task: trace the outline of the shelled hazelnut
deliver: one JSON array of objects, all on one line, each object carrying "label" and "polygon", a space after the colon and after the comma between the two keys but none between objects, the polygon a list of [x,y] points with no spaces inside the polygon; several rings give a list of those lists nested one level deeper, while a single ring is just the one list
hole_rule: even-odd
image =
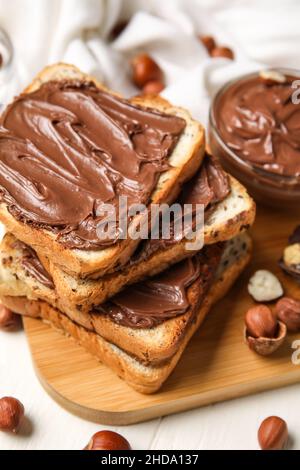
[{"label": "shelled hazelnut", "polygon": [[125,438],[119,434],[115,432],[104,430],[94,434],[87,445],[84,450],[131,450],[131,446]]},{"label": "shelled hazelnut", "polygon": [[287,334],[287,329],[284,323],[277,321],[277,318],[273,314],[270,308],[264,305],[258,305],[248,310],[245,317],[245,325],[244,336],[249,348],[261,355],[266,356],[272,354],[281,346],[285,339]]},{"label": "shelled hazelnut", "polygon": [[262,423],[259,429],[258,434],[258,439],[260,446],[262,450],[282,450],[286,448],[288,443],[288,428],[287,424],[284,420],[276,416],[272,416],[265,419]]},{"label": "shelled hazelnut", "polygon": [[275,308],[275,312],[279,320],[285,324],[289,332],[300,332],[300,301],[288,297],[284,297],[278,301]]},{"label": "shelled hazelnut", "polygon": [[2,305],[0,305],[0,329],[7,331],[13,331],[17,330],[20,326],[21,325],[21,321],[20,316],[16,314],[6,307]]},{"label": "shelled hazelnut", "polygon": [[277,299],[284,294],[283,288],[278,278],[274,274],[269,271],[265,270],[258,270],[254,274],[249,281],[248,287],[248,291],[251,296],[258,302],[269,302]]},{"label": "shelled hazelnut", "polygon": [[140,54],[133,58],[131,62],[132,72],[132,77],[133,81],[137,87],[143,89],[148,82],[157,81],[163,84],[164,80],[163,72],[158,65],[149,55],[145,54]]},{"label": "shelled hazelnut", "polygon": [[24,407],[20,401],[15,398],[11,397],[4,397],[0,399],[0,430],[10,432],[17,433],[22,423],[24,416]]}]

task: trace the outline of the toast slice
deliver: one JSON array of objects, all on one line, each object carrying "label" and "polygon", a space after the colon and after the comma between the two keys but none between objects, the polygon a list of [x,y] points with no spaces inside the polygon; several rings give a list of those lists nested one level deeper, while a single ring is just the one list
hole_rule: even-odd
[{"label": "toast slice", "polygon": [[[38,227],[13,216],[7,205],[3,201],[0,206],[0,219],[6,226],[8,231],[27,244],[33,247],[38,253],[51,257],[51,260],[68,272],[72,274],[84,276],[96,272],[101,276],[113,269],[115,265],[125,263],[136,248],[138,240],[127,239],[118,241],[115,245],[90,250],[73,248],[67,248],[58,240],[58,236],[52,231],[45,228]],[[192,119],[189,113],[183,109],[171,106],[168,102],[159,97],[139,97],[129,100],[130,105],[147,108],[154,112],[160,112],[170,116],[177,116],[185,121],[185,128],[179,137],[177,144],[168,158],[169,169],[161,173],[155,188],[150,196],[148,203],[169,203],[175,200],[180,191],[182,184],[193,176],[201,164],[204,155],[205,147],[204,129],[199,123]],[[84,74],[75,67],[67,64],[57,64],[45,68],[25,91],[24,95],[38,90],[44,83],[65,82],[72,83],[93,82],[99,90],[104,91],[117,98],[118,95],[109,91],[95,79]]]},{"label": "toast slice", "polygon": [[[158,365],[145,365],[140,362],[115,345],[107,341],[98,334],[90,331],[72,321],[65,315],[45,302],[30,300],[20,296],[6,296],[1,293],[0,299],[3,304],[17,313],[37,318],[41,318],[46,322],[66,335],[72,338],[100,361],[109,367],[130,386],[141,393],[150,394],[158,391],[171,373],[180,359],[189,341],[204,320],[212,305],[224,297],[247,264],[250,258],[250,251],[245,251],[230,264],[220,266],[219,276],[215,281],[195,317],[195,321],[190,324],[175,354],[167,361]],[[250,250],[251,243],[248,237],[247,243]]]},{"label": "toast slice", "polygon": [[[101,304],[127,286],[160,273],[172,265],[194,254],[194,252],[188,249],[188,241],[184,239],[173,244],[162,246],[156,251],[143,256],[138,257],[136,261],[127,263],[122,269],[105,275],[98,279],[84,279],[70,275],[63,270],[50,259],[40,255],[41,261],[51,275],[58,295],[71,311],[79,310],[83,313],[87,313],[95,306]],[[207,245],[229,240],[246,230],[253,224],[255,217],[255,204],[241,184],[231,176],[229,178],[231,191],[224,201],[218,203],[208,217],[204,227],[204,244]]]},{"label": "toast slice", "polygon": [[[139,329],[126,326],[117,323],[107,315],[94,311],[87,314],[79,311],[69,310],[64,301],[53,295],[53,289],[48,288],[31,277],[22,266],[22,253],[14,251],[10,242],[8,250],[4,248],[10,235],[6,235],[1,248],[0,296],[17,296],[35,300],[39,299],[47,302],[61,311],[72,321],[88,330],[97,334],[145,364],[155,364],[165,361],[175,354],[188,331],[199,305],[200,295],[204,296],[198,278],[187,290],[187,296],[191,307],[183,314],[167,320],[152,328],[143,328]],[[239,270],[239,262],[243,265],[250,257],[252,245],[249,236],[245,233],[227,243],[217,273],[217,279],[221,278],[224,272],[235,269]]]}]

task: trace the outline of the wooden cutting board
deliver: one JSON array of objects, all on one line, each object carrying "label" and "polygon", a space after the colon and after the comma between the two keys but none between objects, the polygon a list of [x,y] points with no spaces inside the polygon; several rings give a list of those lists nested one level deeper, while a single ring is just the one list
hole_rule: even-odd
[{"label": "wooden cutting board", "polygon": [[83,417],[103,424],[120,425],[130,424],[181,411],[294,383],[300,381],[300,365],[294,365],[291,360],[293,351],[291,347],[294,340],[300,339],[300,335],[290,335],[284,346],[271,357],[263,358],[250,351],[243,341],[243,318],[246,310],[254,303],[247,292],[247,283],[250,276],[257,269],[269,269],[279,276],[284,286],[286,293],[300,299],[300,285],[282,273],[277,264],[288,238],[294,227],[300,223],[300,214],[297,216],[269,209],[259,209],[256,223],[251,232],[254,242],[254,254],[252,263],[228,295],[212,310],[203,326],[190,343],[177,367],[158,394],[147,396],[134,391],[108,369],[72,341],[39,321],[29,318],[24,320],[25,327],[36,371],[42,384],[50,395],[65,408]]}]

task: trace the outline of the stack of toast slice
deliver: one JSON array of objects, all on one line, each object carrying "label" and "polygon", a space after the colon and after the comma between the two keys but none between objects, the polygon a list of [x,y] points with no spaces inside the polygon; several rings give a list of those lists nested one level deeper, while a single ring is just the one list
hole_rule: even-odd
[{"label": "stack of toast slice", "polygon": [[[45,69],[32,84],[4,113],[1,119],[0,140],[0,187],[1,193],[0,218],[7,230],[0,247],[0,298],[2,303],[17,313],[41,319],[74,339],[98,359],[111,368],[131,386],[142,393],[153,393],[159,389],[177,364],[189,340],[202,323],[213,304],[224,296],[247,264],[251,255],[251,241],[246,232],[254,221],[255,205],[241,184],[223,171],[216,160],[205,153],[205,140],[203,127],[191,118],[188,112],[172,106],[159,97],[140,97],[127,101],[106,89],[94,79],[83,74],[73,66],[58,64]],[[90,178],[85,166],[87,158],[92,161],[100,175],[106,178],[117,195],[131,194],[132,188],[150,210],[153,203],[196,202],[204,207],[203,247],[191,250],[189,241],[183,236],[167,240],[134,240],[127,236],[108,245],[95,243],[89,233],[98,214],[92,209],[85,220],[79,220],[81,214],[80,197],[82,193],[83,206],[94,199],[93,206],[108,202],[100,199],[101,189],[88,186],[84,180]],[[124,154],[136,159],[137,175],[129,171],[119,157]],[[141,176],[145,169],[152,178],[152,185]],[[59,199],[52,188],[59,188],[66,180]],[[66,195],[80,203],[73,210]],[[128,230],[141,217],[137,215],[129,220]],[[70,223],[61,223],[59,213],[70,218]],[[56,157],[61,153],[64,164]],[[90,181],[98,182],[93,174]]]}]

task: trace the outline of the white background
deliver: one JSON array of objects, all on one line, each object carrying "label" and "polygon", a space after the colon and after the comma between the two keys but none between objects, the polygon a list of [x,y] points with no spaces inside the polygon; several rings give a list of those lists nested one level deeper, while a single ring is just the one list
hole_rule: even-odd
[{"label": "white background", "polygon": [[[299,67],[300,33],[300,2],[296,0],[234,0],[147,0],[38,0],[0,0],[0,25],[7,30],[13,42],[15,51],[13,66],[8,74],[0,74],[0,101],[5,102],[22,89],[44,65],[60,60],[75,63],[85,71],[95,74],[111,87],[128,95],[136,92],[128,80],[128,59],[139,50],[150,51],[164,70],[168,82],[164,95],[176,104],[187,106],[196,117],[205,123],[210,99],[215,90],[229,78],[263,65]],[[287,420],[293,440],[292,447],[300,450],[300,418],[299,403],[300,385],[291,387],[204,408],[136,425],[116,429],[131,442],[134,449],[254,449],[258,448],[256,434],[260,421],[266,416],[276,414]],[[80,419],[66,412],[48,397],[35,378],[24,332],[10,334],[0,332],[0,396],[9,395],[16,396],[24,403],[29,421],[20,435],[14,437],[0,432],[0,449],[82,449],[92,434],[103,427]],[[236,60],[232,62],[222,59],[209,59],[204,49],[195,37],[196,33],[213,34],[221,44],[229,45],[236,52]],[[116,42],[108,43],[107,38],[110,30],[117,20],[125,16],[130,17],[130,24]]]}]

